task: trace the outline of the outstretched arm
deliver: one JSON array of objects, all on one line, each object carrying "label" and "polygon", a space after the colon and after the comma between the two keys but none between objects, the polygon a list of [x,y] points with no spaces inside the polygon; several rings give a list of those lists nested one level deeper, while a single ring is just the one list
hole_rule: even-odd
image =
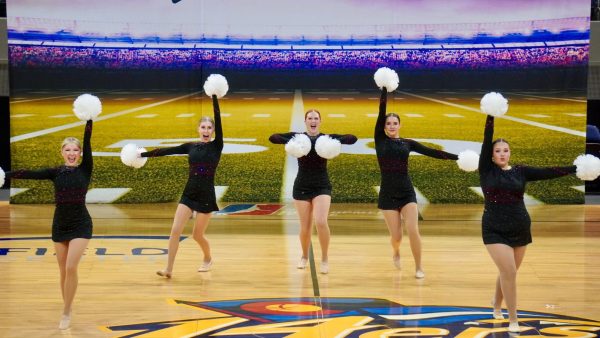
[{"label": "outstretched arm", "polygon": [[479,169],[480,173],[488,170],[493,165],[492,160],[492,153],[493,149],[492,144],[493,140],[492,140],[494,132],[494,117],[488,114],[486,121],[484,133],[484,138],[479,159]]},{"label": "outstretched arm", "polygon": [[544,180],[556,178],[576,173],[576,166],[572,165],[571,166],[555,167],[534,167],[524,166],[523,169],[524,175],[527,181],[531,181]]},{"label": "outstretched arm", "polygon": [[292,132],[288,133],[274,134],[269,137],[269,141],[272,143],[277,144],[285,144],[297,133]]},{"label": "outstretched arm", "polygon": [[385,87],[383,87],[381,93],[378,117],[375,126],[374,135],[374,139],[376,143],[379,141],[384,139],[386,135],[385,132],[386,109],[387,101],[387,91]]},{"label": "outstretched arm", "polygon": [[458,155],[450,153],[440,150],[427,147],[418,142],[413,140],[409,140],[411,148],[411,150],[426,156],[439,159],[450,160],[458,160]]},{"label": "outstretched arm", "polygon": [[178,146],[166,148],[157,148],[150,151],[141,153],[140,156],[143,157],[155,157],[172,155],[177,154],[187,154],[189,153],[189,149],[190,143],[185,143]]},{"label": "outstretched arm", "polygon": [[218,100],[216,95],[212,95],[213,106],[215,126],[215,138],[213,142],[221,149],[223,148],[224,141],[223,140],[223,134],[221,118],[220,110]]},{"label": "outstretched arm", "polygon": [[31,170],[23,170],[25,169],[20,170],[10,171],[6,172],[6,178],[15,179],[33,179],[37,180],[52,179],[56,176],[56,169],[52,168],[45,168],[47,169]]},{"label": "outstretched arm", "polygon": [[349,134],[342,134],[344,135],[338,134],[329,134],[330,137],[334,139],[339,140],[341,144],[353,144],[357,142],[357,138],[355,135]]}]

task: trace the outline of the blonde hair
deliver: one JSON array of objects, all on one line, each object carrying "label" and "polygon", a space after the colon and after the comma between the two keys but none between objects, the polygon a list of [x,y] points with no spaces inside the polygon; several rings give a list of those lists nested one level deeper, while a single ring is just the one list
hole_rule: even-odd
[{"label": "blonde hair", "polygon": [[68,144],[74,144],[81,149],[82,148],[81,143],[78,138],[72,137],[68,137],[64,139],[61,145],[61,150]]},{"label": "blonde hair", "polygon": [[206,116],[203,117],[201,117],[198,123],[198,125],[199,127],[202,122],[210,122],[214,128],[215,125],[215,123],[213,119],[213,118]]}]

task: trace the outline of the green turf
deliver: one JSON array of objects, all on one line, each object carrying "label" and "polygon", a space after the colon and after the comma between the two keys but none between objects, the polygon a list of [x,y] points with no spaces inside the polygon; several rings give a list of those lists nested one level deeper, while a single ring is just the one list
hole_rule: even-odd
[{"label": "green turf", "polygon": [[[245,143],[267,147],[267,151],[244,154],[223,154],[215,180],[217,185],[228,186],[223,202],[274,202],[279,200],[284,173],[285,154],[283,145],[271,145],[267,139],[272,133],[289,131],[293,94],[276,95],[281,100],[269,100],[270,94],[233,94],[220,101],[222,112],[232,116],[222,118],[225,138],[247,138],[255,140]],[[211,101],[205,96],[198,96],[168,103],[95,123],[92,142],[94,151],[119,152],[121,148],[108,148],[111,144],[124,139],[150,139],[197,138],[196,123],[201,115],[212,115]],[[185,156],[151,158],[143,169],[132,169],[121,164],[119,157],[96,157],[91,188],[127,187],[132,190],[119,199],[117,203],[133,203],[175,201],[179,198],[187,177],[187,160]],[[389,101],[388,111],[402,115],[401,137],[419,139],[451,139],[481,142],[486,115],[450,106],[393,93]],[[585,139],[580,137],[497,118],[495,136],[509,139],[512,152],[511,163],[539,166],[569,165],[577,155],[584,152]],[[483,199],[468,188],[479,186],[477,173],[466,173],[458,169],[454,161],[443,161],[421,156],[410,156],[409,171],[415,186],[432,203],[481,203]],[[322,133],[351,133],[362,139],[372,138],[375,118],[365,115],[377,113],[378,104],[378,92],[363,94],[304,94],[304,106],[318,108],[323,116]],[[376,202],[377,196],[374,187],[379,185],[380,175],[375,155],[357,155],[343,154],[329,162],[329,172],[333,187],[333,202]],[[33,169],[61,165],[58,146],[66,136],[82,137],[83,126],[11,143],[12,167]],[[530,101],[511,96],[509,115],[575,130],[585,130],[585,117],[567,116],[566,112],[581,113],[585,105],[577,102],[550,100]],[[72,101],[57,99],[11,105],[11,114],[36,113],[33,117],[11,119],[11,137],[76,121],[73,117],[55,120],[47,116],[71,113]],[[570,187],[584,183],[572,176],[564,178],[528,184],[528,193],[546,203],[583,203],[583,194]],[[118,95],[103,94],[103,115],[141,106],[183,95],[179,94]],[[53,203],[53,191],[50,183],[16,179],[11,186],[22,188],[34,188],[11,198],[14,203]],[[478,95],[463,94],[456,103],[477,109],[479,102],[472,99]],[[550,115],[546,119],[527,117],[530,113]],[[192,118],[175,118],[180,113],[196,113]],[[141,114],[158,114],[152,119],[134,118]],[[422,94],[442,100],[452,95]],[[253,114],[272,114],[268,119],[252,118]],[[405,113],[420,113],[423,118],[408,118]],[[447,118],[442,114],[461,114],[464,118]],[[347,118],[329,118],[328,114],[345,114]],[[341,100],[351,96],[355,101]],[[329,96],[328,101],[318,99]],[[142,100],[147,96],[154,100]],[[113,100],[124,97],[128,100]]]}]

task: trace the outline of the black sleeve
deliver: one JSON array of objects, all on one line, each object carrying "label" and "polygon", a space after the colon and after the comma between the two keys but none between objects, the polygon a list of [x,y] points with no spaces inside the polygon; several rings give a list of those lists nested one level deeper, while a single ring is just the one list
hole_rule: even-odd
[{"label": "black sleeve", "polygon": [[297,133],[293,132],[288,133],[274,134],[269,137],[269,141],[272,143],[277,144],[285,144]]},{"label": "black sleeve", "polygon": [[431,148],[427,147],[416,141],[412,140],[408,140],[411,148],[411,150],[426,156],[439,159],[452,160],[458,160],[458,155],[450,153],[444,151]]},{"label": "black sleeve", "polygon": [[93,121],[89,119],[86,124],[83,142],[83,151],[82,162],[80,167],[87,177],[91,177],[93,166],[93,160],[91,144],[91,137],[92,133]]},{"label": "black sleeve", "polygon": [[576,173],[576,166],[572,165],[573,166],[555,167],[535,167],[523,166],[523,173],[526,181],[531,181],[544,180],[556,178]]},{"label": "black sleeve", "polygon": [[166,148],[157,148],[150,151],[141,153],[140,157],[155,157],[172,155],[177,154],[188,154],[189,152],[190,143],[185,143],[178,146]]},{"label": "black sleeve", "polygon": [[494,117],[488,114],[486,121],[484,133],[484,139],[483,141],[479,159],[479,169],[480,173],[488,170],[493,165],[492,160],[492,155],[493,149],[492,144],[493,140],[492,140],[494,132]]},{"label": "black sleeve", "polygon": [[330,137],[334,139],[339,140],[341,144],[353,144],[357,142],[357,138],[355,135],[349,134],[339,135],[341,134],[329,134]]},{"label": "black sleeve", "polygon": [[387,91],[385,87],[381,90],[381,96],[380,100],[378,117],[375,125],[374,136],[375,144],[382,140],[386,138],[385,129],[386,112],[387,96]]},{"label": "black sleeve", "polygon": [[214,114],[215,128],[215,137],[214,141],[213,141],[218,148],[222,150],[223,148],[224,141],[223,140],[223,134],[221,118],[220,110],[218,100],[216,95],[212,95],[213,105]]},{"label": "black sleeve", "polygon": [[10,171],[6,172],[6,178],[13,179],[28,179],[41,180],[48,179],[52,180],[56,175],[56,168],[45,168],[47,169],[31,170],[20,170]]}]

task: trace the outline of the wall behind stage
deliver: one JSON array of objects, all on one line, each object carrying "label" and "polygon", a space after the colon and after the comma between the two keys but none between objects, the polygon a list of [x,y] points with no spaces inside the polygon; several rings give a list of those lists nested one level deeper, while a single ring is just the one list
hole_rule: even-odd
[{"label": "wall behind stage", "polygon": [[[197,140],[197,120],[204,115],[212,116],[212,104],[202,91],[202,84],[211,72],[226,75],[231,89],[220,101],[226,146],[216,176],[217,194],[222,201],[270,202],[289,199],[297,162],[286,156],[282,146],[268,143],[271,133],[303,130],[303,112],[313,106],[323,114],[323,133],[354,133],[359,139],[356,145],[344,147],[341,155],[328,163],[334,202],[376,202],[380,176],[372,139],[379,94],[372,77],[377,68],[386,66],[400,73],[400,88],[389,96],[388,112],[397,112],[402,118],[401,137],[417,139],[425,145],[455,153],[468,148],[479,152],[485,116],[479,112],[479,99],[488,91],[500,91],[510,100],[509,117],[497,120],[496,134],[511,141],[512,162],[539,166],[568,165],[585,149],[586,77],[589,52],[589,1],[577,0],[538,1],[485,2],[473,0],[415,2],[411,1],[261,1],[259,5],[245,1],[188,0],[70,1],[7,0],[11,83],[11,148],[13,169],[60,166],[59,146],[64,136],[83,136],[83,127],[72,114],[72,102],[80,93],[91,92],[102,99],[103,113],[95,123],[93,139],[94,171],[88,202],[127,203],[177,201],[188,176],[186,156],[150,159],[144,168],[136,170],[121,165],[118,152],[125,143],[134,142],[147,148],[166,147]],[[442,161],[415,154],[410,158],[409,169],[420,203],[482,203],[477,174],[461,172],[452,161]],[[583,203],[582,182],[573,177],[529,184],[526,198],[531,203]],[[13,203],[52,203],[54,193],[50,182],[13,180]]]}]

